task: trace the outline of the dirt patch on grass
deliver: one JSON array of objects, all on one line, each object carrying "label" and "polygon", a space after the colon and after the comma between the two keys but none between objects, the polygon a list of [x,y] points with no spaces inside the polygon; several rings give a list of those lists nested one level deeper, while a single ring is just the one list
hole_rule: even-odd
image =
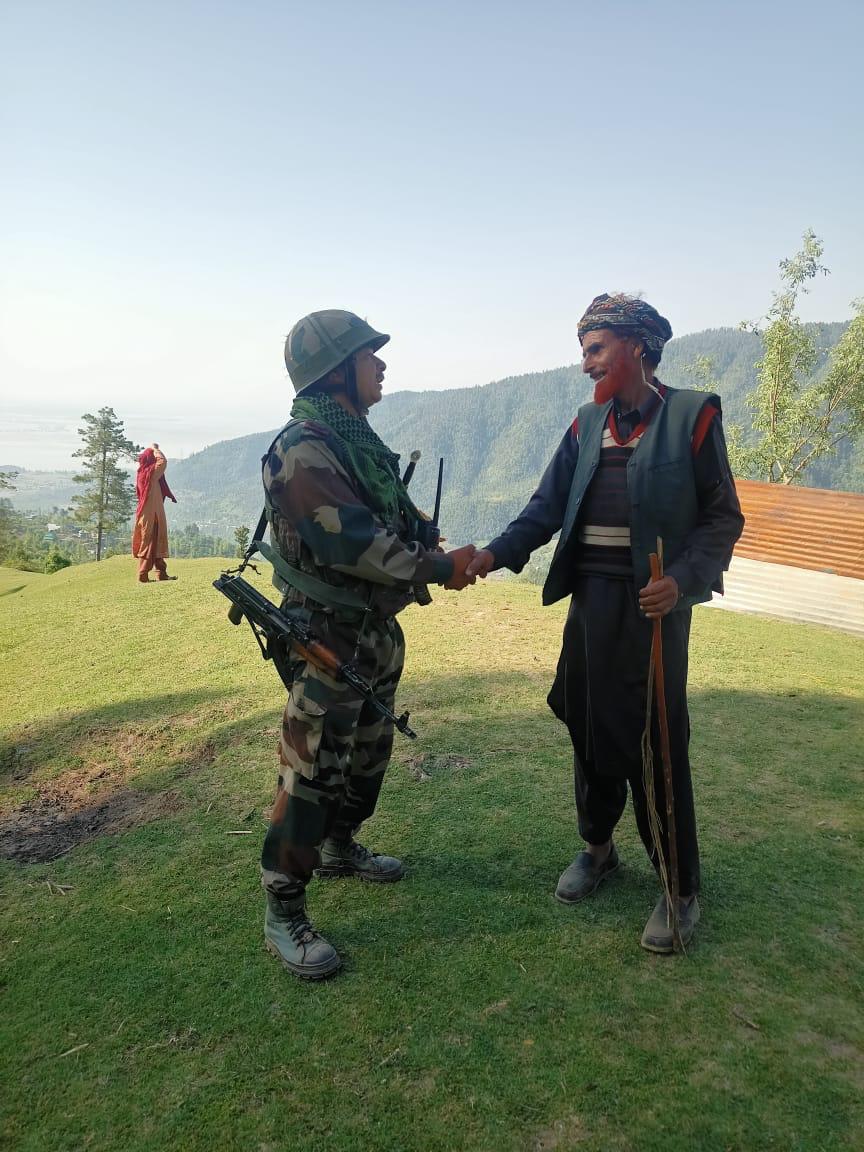
[{"label": "dirt patch on grass", "polygon": [[584,1144],[588,1136],[582,1118],[576,1114],[562,1120],[556,1121],[550,1126],[535,1133],[530,1144],[531,1152],[556,1152],[560,1150],[571,1149]]},{"label": "dirt patch on grass", "polygon": [[853,1044],[844,1040],[834,1039],[809,1029],[802,1029],[795,1033],[793,1038],[797,1045],[823,1052],[832,1062],[837,1061],[845,1073],[846,1078],[856,1085],[859,1090],[864,1089],[864,1052]]},{"label": "dirt patch on grass", "polygon": [[435,776],[450,772],[460,772],[470,767],[472,762],[465,757],[453,754],[438,754],[422,753],[402,760],[411,779],[419,783],[427,782]]},{"label": "dirt patch on grass", "polygon": [[182,804],[181,796],[175,791],[149,792],[127,788],[103,789],[115,774],[103,769],[69,773],[39,787],[37,795],[0,819],[0,857],[24,863],[46,862],[63,855],[81,843],[106,835],[114,835],[153,821],[178,810]]}]

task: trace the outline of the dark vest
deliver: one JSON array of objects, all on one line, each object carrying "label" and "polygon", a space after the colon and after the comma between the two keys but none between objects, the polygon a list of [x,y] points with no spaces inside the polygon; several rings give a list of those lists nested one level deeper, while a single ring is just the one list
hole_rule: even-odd
[{"label": "dark vest", "polygon": [[[665,402],[659,405],[627,465],[631,544],[635,586],[638,591],[650,581],[649,553],[656,551],[657,536],[663,539],[664,564],[668,567],[681,552],[698,516],[691,442],[698,415],[709,401],[720,411],[721,403],[717,395],[666,387]],[[573,550],[579,547],[576,528],[582,501],[598,465],[602,436],[612,405],[611,401],[602,407],[591,402],[580,408],[578,415],[579,453],[557,547],[543,589],[543,604],[551,604],[572,593],[574,579]],[[708,586],[679,601],[679,609],[710,600],[712,588]],[[719,592],[722,588],[719,582],[713,586]]]}]

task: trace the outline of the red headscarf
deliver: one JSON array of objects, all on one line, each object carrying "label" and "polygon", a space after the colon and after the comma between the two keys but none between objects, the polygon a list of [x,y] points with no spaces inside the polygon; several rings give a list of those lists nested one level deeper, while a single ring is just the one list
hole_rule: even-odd
[{"label": "red headscarf", "polygon": [[[139,456],[139,465],[136,480],[136,492],[138,499],[136,514],[136,519],[140,517],[149,492],[157,459],[155,453],[152,448],[147,448]],[[176,498],[171,491],[163,474],[159,479],[161,495],[163,499],[168,498],[176,503]]]}]

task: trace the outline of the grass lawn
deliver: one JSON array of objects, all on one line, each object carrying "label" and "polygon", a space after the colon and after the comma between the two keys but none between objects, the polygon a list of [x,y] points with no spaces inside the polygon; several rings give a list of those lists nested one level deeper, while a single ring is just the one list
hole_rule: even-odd
[{"label": "grass lawn", "polygon": [[410,708],[419,741],[400,739],[378,811],[362,839],[408,861],[405,881],[380,888],[351,881],[313,882],[308,901],[316,923],[347,959],[344,973],[321,986],[299,983],[263,951],[258,866],[264,812],[272,797],[282,688],[246,630],[230,627],[226,601],[210,588],[219,560],[172,561],[177,583],[137,585],[133,559],[118,558],[42,576],[0,569],[0,886],[0,1145],[31,1152],[86,1149],[276,1152],[548,1152],[560,1149],[647,1152],[816,1152],[864,1148],[864,862],[861,801],[864,754],[864,645],[855,637],[807,626],[698,609],[691,648],[692,748],[704,870],[703,921],[687,958],[651,957],[637,943],[658,891],[628,811],[618,838],[624,869],[590,902],[569,910],[551,898],[558,875],[578,849],[567,736],[544,705],[558,650],[564,606],[543,610],[532,586],[494,581],[403,615],[410,654],[398,706]]}]

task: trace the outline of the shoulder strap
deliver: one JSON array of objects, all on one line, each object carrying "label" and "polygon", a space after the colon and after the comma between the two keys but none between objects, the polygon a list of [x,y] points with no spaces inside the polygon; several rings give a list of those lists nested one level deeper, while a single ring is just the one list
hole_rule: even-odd
[{"label": "shoulder strap", "polygon": [[[269,504],[266,500],[254,532],[253,537],[244,559],[248,560],[257,552],[270,562],[275,572],[283,581],[318,603],[331,608],[345,608],[364,611],[368,608],[367,602],[361,596],[346,589],[337,588],[306,573],[289,564],[274,548],[263,539],[270,517]],[[262,459],[262,466],[265,464],[277,440],[294,425],[299,428],[300,421],[292,420],[279,431]],[[326,435],[327,428],[315,424],[315,432],[330,444],[331,438]]]},{"label": "shoulder strap", "polygon": [[287,563],[278,552],[262,540],[256,539],[250,547],[265,557],[271,564],[278,575],[286,582],[306,596],[327,607],[339,607],[364,610],[368,607],[367,602],[360,596],[346,589],[338,588],[319,580]]},{"label": "shoulder strap", "polygon": [[264,533],[266,529],[268,521],[266,504],[262,511],[257,524],[253,532],[251,542],[248,551],[249,555],[254,554],[254,551],[259,550],[258,545],[263,539]]}]

